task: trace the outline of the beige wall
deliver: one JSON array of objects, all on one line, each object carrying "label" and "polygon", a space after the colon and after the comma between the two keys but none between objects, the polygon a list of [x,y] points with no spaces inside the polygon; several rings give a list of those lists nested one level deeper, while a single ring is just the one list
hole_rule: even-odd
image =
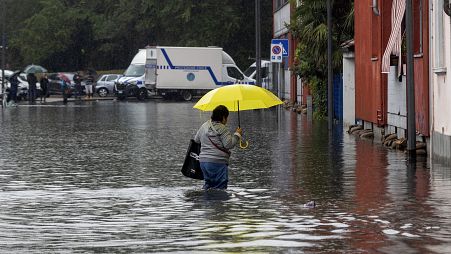
[{"label": "beige wall", "polygon": [[[440,13],[434,8],[431,14],[431,69],[431,77],[432,99],[431,101],[432,107],[431,111],[432,115],[432,132],[436,132],[447,136],[451,136],[451,32],[450,17],[442,12]],[[444,49],[442,53],[440,53],[437,47],[437,38],[441,38],[438,34],[437,18],[443,15],[443,33]],[[436,64],[437,60],[437,54],[441,54],[444,58],[442,68]],[[436,5],[439,0],[433,0]]]}]

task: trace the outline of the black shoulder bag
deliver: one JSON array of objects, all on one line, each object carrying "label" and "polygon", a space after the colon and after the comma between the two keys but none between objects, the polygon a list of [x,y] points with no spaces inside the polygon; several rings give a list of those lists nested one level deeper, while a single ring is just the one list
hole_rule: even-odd
[{"label": "black shoulder bag", "polygon": [[201,145],[200,143],[196,143],[193,139],[191,139],[189,145],[185,158],[181,171],[184,176],[195,179],[202,180],[204,179],[203,173],[200,167],[199,157]]}]

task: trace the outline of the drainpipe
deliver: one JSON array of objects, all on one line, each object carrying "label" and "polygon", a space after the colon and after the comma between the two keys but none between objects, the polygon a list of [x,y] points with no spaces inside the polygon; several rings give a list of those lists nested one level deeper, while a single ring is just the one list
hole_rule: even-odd
[{"label": "drainpipe", "polygon": [[416,155],[416,142],[415,107],[415,92],[414,75],[413,52],[413,21],[412,0],[406,0],[406,33],[407,55],[407,108],[408,106],[407,115],[407,123],[408,139],[407,148],[410,158],[414,159]]}]

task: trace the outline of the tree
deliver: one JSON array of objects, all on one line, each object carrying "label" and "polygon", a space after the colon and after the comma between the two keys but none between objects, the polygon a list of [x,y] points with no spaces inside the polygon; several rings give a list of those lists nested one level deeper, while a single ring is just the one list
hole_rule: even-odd
[{"label": "tree", "polygon": [[[327,113],[327,39],[328,35],[327,22],[327,10],[326,1],[308,0],[303,0],[297,9],[289,27],[290,31],[299,42],[296,51],[296,58],[295,73],[308,84],[311,90],[316,110],[315,115],[319,118],[324,117]],[[334,73],[341,72],[342,55],[339,47],[342,42],[353,37],[353,0],[346,0],[344,1],[333,1],[333,26],[332,30],[333,46],[333,63]]]},{"label": "tree", "polygon": [[[45,65],[51,71],[73,71],[88,67],[99,69],[124,69],[139,49],[149,45],[172,46],[222,46],[236,61],[239,66],[246,67],[254,60],[248,58],[255,56],[254,2],[246,0],[204,1],[194,0],[174,0],[168,1],[150,0],[16,0],[9,3],[12,10],[19,12],[22,7],[28,15],[20,15],[16,21],[15,32],[11,33],[11,59],[15,60],[17,66],[33,63]],[[269,43],[272,36],[272,1],[262,1],[262,36],[264,55],[269,53]]]}]

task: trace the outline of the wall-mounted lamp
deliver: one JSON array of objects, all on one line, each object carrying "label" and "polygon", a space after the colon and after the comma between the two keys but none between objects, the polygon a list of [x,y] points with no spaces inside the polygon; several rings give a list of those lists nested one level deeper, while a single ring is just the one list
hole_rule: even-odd
[{"label": "wall-mounted lamp", "polygon": [[449,16],[451,16],[451,1],[449,0],[444,0],[444,12]]},{"label": "wall-mounted lamp", "polygon": [[380,12],[378,6],[378,0],[372,0],[372,6],[371,6],[373,10],[373,13],[377,16],[381,15],[380,14]]}]

